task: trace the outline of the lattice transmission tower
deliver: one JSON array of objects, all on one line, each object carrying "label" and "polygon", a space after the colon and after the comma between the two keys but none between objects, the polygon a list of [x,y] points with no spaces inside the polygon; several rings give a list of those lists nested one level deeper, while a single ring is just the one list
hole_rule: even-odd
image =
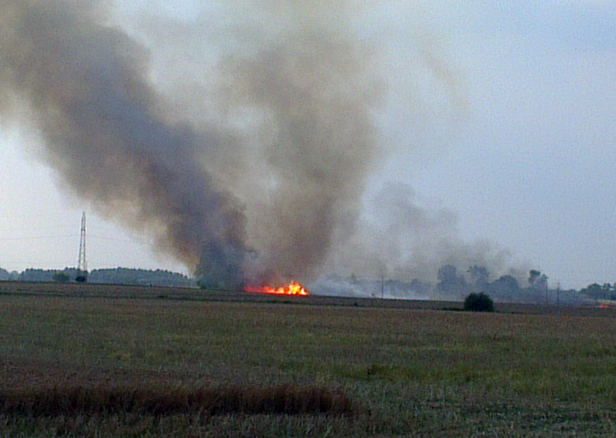
[{"label": "lattice transmission tower", "polygon": [[80,239],[79,256],[77,270],[77,275],[75,281],[83,283],[87,281],[88,273],[87,267],[86,252],[86,215],[85,210],[82,214]]}]

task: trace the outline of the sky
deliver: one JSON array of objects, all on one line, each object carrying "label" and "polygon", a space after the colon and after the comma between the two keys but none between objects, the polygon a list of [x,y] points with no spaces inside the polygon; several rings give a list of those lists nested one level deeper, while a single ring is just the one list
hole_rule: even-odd
[{"label": "sky", "polygon": [[[389,68],[382,72],[390,86],[380,115],[383,156],[373,174],[367,196],[373,195],[383,183],[394,181],[411,186],[416,202],[427,210],[451,212],[459,238],[467,242],[488,241],[508,250],[517,261],[546,273],[552,287],[580,288],[592,283],[616,283],[616,0],[562,0],[494,2],[472,1],[408,2],[388,0],[366,20],[361,31],[368,38],[383,40]],[[188,273],[184,265],[154,250],[152,237],[119,227],[97,215],[86,202],[75,197],[39,157],[36,135],[14,126],[1,128],[0,142],[0,267],[10,271],[30,268],[60,269],[78,264],[81,211],[87,211],[88,230],[87,251],[89,269],[123,267],[173,270]],[[196,9],[194,1],[149,3],[155,14],[186,21]],[[140,26],[129,24],[146,8],[142,2],[126,0],[117,3],[119,20],[136,35]],[[418,58],[430,67],[415,69]]]}]

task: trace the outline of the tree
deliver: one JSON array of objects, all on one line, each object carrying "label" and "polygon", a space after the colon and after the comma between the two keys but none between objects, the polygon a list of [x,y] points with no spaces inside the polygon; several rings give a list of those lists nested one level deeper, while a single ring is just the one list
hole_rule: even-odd
[{"label": "tree", "polygon": [[468,289],[468,286],[463,276],[458,276],[456,267],[452,265],[444,265],[439,270],[437,275],[438,281],[437,287],[440,292],[446,295],[457,295],[466,293]]},{"label": "tree", "polygon": [[536,302],[544,301],[545,305],[549,303],[548,277],[544,274],[537,270],[531,270],[529,273],[529,277],[528,281],[530,286],[530,295],[535,297]]},{"label": "tree", "polygon": [[537,278],[541,275],[541,272],[537,270],[531,270],[529,271],[529,275],[528,284],[532,286]]},{"label": "tree", "polygon": [[496,280],[489,285],[487,291],[499,301],[513,301],[516,296],[520,294],[520,287],[517,279],[510,275],[505,275]]},{"label": "tree", "polygon": [[487,290],[489,279],[489,272],[487,268],[483,266],[473,265],[475,266],[470,267],[467,272],[470,274],[472,285],[476,292],[484,292]]},{"label": "tree", "polygon": [[594,282],[585,288],[580,290],[580,293],[588,296],[595,299],[606,299],[610,296],[606,296],[606,292],[604,287]]},{"label": "tree", "polygon": [[606,298],[607,299],[613,299],[612,288],[610,284],[608,283],[606,283],[602,286],[603,290],[603,294]]},{"label": "tree", "polygon": [[480,293],[472,293],[467,296],[464,303],[464,311],[487,312],[494,312],[494,305],[493,301],[490,296],[482,292]]},{"label": "tree", "polygon": [[541,272],[537,270],[530,270],[529,274],[529,278],[528,280],[529,284],[532,288],[544,291],[548,289],[548,281],[547,283],[548,278],[545,274],[541,274]]}]

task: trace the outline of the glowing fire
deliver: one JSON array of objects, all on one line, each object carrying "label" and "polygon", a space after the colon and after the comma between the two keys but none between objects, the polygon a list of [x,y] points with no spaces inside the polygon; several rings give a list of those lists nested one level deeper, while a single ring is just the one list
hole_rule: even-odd
[{"label": "glowing fire", "polygon": [[289,285],[276,288],[269,286],[256,287],[252,286],[245,288],[245,292],[258,293],[262,293],[280,295],[309,296],[309,295],[305,288],[298,283],[294,281],[289,284]]}]

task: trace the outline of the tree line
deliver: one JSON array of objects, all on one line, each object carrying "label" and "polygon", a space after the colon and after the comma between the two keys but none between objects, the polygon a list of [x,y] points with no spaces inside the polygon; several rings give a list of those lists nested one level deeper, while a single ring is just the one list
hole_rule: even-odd
[{"label": "tree line", "polygon": [[[123,268],[113,268],[109,269],[97,269],[88,273],[88,282],[103,284],[144,285],[181,287],[190,287],[195,286],[195,281],[182,274],[165,270],[154,270]],[[76,268],[66,268],[62,270],[49,270],[29,268],[21,272],[8,272],[7,270],[0,268],[0,281],[4,280],[42,282],[51,282],[66,283],[73,282],[81,274]]]},{"label": "tree line", "polygon": [[342,285],[347,284],[348,288],[340,287],[337,295],[355,291],[357,295],[364,295],[378,297],[429,299],[451,300],[458,301],[463,300],[471,293],[488,295],[496,302],[527,303],[556,305],[561,304],[580,304],[588,298],[582,292],[574,289],[565,290],[550,288],[547,275],[538,270],[532,269],[528,271],[526,275],[503,275],[494,279],[486,266],[474,265],[465,270],[460,270],[455,265],[447,264],[440,267],[437,273],[436,282],[415,279],[408,281],[379,279],[361,280],[353,274],[345,278],[334,275],[328,277],[332,284]]}]

